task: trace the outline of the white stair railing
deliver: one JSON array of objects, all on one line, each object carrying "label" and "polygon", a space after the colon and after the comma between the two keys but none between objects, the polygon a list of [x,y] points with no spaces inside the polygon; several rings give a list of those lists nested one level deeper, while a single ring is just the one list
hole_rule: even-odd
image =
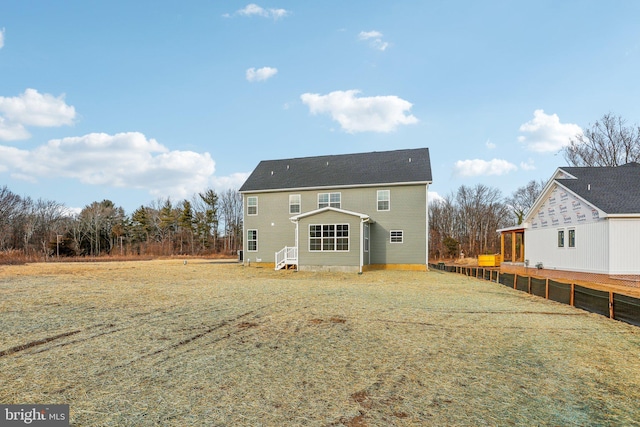
[{"label": "white stair railing", "polygon": [[297,265],[297,247],[284,247],[283,249],[275,253],[275,269],[278,270],[283,268],[288,265]]}]

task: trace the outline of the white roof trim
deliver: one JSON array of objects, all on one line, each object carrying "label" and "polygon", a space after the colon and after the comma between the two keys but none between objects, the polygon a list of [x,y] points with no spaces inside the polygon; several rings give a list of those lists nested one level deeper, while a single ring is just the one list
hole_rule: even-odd
[{"label": "white roof trim", "polygon": [[[569,173],[564,169],[561,167],[559,168],[557,168],[556,171],[552,177],[552,180],[561,179],[577,179],[575,176]],[[570,178],[558,178],[559,172],[561,172],[568,176]]]},{"label": "white roof trim", "polygon": [[369,215],[331,207],[322,208],[307,212],[292,217],[289,219],[293,222],[299,221],[301,219],[310,216],[325,212],[330,211],[353,216],[356,216],[365,221],[369,221],[370,219]]}]

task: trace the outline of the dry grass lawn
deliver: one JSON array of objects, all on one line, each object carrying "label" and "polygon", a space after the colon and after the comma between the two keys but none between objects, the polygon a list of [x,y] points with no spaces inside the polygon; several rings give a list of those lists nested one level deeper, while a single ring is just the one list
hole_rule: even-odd
[{"label": "dry grass lawn", "polygon": [[0,267],[0,404],[70,404],[72,426],[366,426],[483,425],[618,426],[640,425],[640,329],[492,283],[443,272],[369,272],[362,275],[279,271],[199,260],[162,260],[139,262],[37,264]]}]

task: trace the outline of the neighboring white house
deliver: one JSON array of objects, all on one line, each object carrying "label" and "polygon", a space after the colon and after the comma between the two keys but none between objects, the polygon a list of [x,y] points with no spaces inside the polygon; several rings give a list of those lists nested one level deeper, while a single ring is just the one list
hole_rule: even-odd
[{"label": "neighboring white house", "polygon": [[521,227],[524,231],[524,257],[532,267],[541,264],[546,269],[552,269],[613,275],[640,275],[640,163],[630,163],[617,167],[562,167],[557,169],[526,216]]}]

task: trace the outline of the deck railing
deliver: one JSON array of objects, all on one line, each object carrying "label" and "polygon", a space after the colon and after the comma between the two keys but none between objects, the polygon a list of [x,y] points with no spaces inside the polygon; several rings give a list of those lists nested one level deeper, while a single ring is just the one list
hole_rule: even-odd
[{"label": "deck railing", "polygon": [[298,259],[298,252],[297,247],[285,247],[279,251],[275,253],[275,269],[278,270],[284,268],[289,265],[297,265]]}]

